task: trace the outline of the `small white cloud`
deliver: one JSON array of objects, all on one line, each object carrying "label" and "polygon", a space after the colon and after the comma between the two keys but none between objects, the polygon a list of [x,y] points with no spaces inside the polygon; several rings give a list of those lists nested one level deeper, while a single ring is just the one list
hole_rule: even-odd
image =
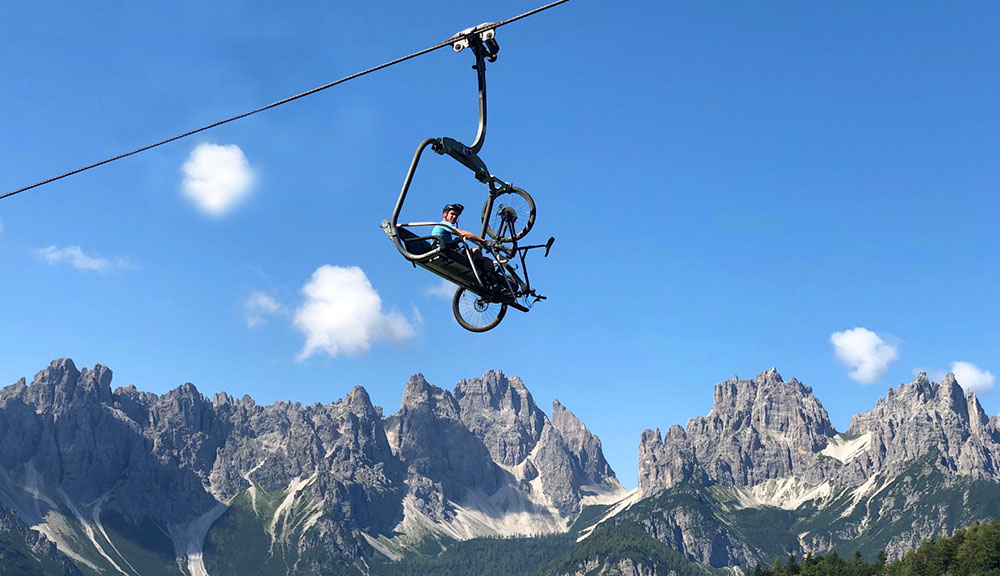
[{"label": "small white cloud", "polygon": [[246,322],[248,327],[253,328],[262,325],[266,322],[267,317],[277,315],[284,312],[284,307],[269,295],[255,290],[247,299],[244,304],[246,315]]},{"label": "small white cloud", "polygon": [[72,246],[61,248],[53,245],[36,251],[37,255],[51,265],[67,264],[78,270],[105,272],[114,269],[126,269],[134,267],[127,259],[119,258],[109,259],[86,254],[79,246]]},{"label": "small white cloud", "polygon": [[199,145],[194,149],[182,168],[184,175],[182,187],[185,196],[189,198],[201,212],[214,217],[221,217],[227,215],[250,193],[255,177],[248,161],[242,150],[236,145],[218,145],[205,143]]},{"label": "small white cloud", "polygon": [[994,387],[995,381],[994,375],[989,371],[981,369],[973,363],[961,361],[952,362],[951,370],[954,374],[957,381],[965,390],[980,393],[991,391]]},{"label": "small white cloud", "polygon": [[876,333],[861,327],[857,327],[850,330],[833,333],[830,337],[837,358],[850,368],[849,377],[854,380],[861,383],[873,383],[881,379],[885,374],[890,364],[898,358],[898,348],[886,342]]},{"label": "small white cloud", "polygon": [[403,341],[411,338],[416,334],[412,323],[397,311],[383,312],[381,298],[372,286],[364,272],[359,267],[341,267],[326,265],[317,269],[310,280],[302,289],[306,301],[295,311],[294,324],[306,337],[305,345],[297,357],[300,361],[308,358],[317,352],[324,352],[333,357],[343,354],[354,355],[370,350],[371,344],[377,341]]},{"label": "small white cloud", "polygon": [[443,279],[439,283],[425,288],[422,292],[427,296],[452,301],[456,290],[456,285],[453,283]]}]

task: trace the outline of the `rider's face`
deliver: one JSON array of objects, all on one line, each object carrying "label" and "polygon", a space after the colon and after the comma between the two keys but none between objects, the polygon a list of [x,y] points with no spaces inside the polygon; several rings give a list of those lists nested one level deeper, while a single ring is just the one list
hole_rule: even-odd
[{"label": "rider's face", "polygon": [[458,218],[458,213],[453,210],[449,210],[444,213],[444,220],[450,223],[456,223]]}]

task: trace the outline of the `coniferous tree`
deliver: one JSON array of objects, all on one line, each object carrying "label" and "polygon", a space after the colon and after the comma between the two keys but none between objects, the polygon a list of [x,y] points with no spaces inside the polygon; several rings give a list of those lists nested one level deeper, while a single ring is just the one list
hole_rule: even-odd
[{"label": "coniferous tree", "polygon": [[796,557],[793,553],[789,553],[785,570],[785,574],[792,576],[799,574],[800,570]]}]

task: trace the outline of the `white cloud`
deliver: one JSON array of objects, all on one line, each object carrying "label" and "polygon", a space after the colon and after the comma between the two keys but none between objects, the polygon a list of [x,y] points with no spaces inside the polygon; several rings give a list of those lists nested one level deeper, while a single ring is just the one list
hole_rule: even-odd
[{"label": "white cloud", "polygon": [[881,379],[885,374],[890,364],[898,358],[898,350],[896,346],[885,342],[878,334],[861,327],[856,327],[852,329],[833,333],[830,337],[830,341],[833,345],[835,353],[838,359],[850,368],[849,377],[854,380],[861,383],[873,383]]},{"label": "white cloud", "polygon": [[236,145],[223,146],[205,143],[199,145],[194,149],[182,168],[184,175],[182,187],[185,196],[189,198],[201,212],[214,217],[221,217],[227,215],[250,193],[255,177],[247,159],[242,150]]},{"label": "white cloud", "polygon": [[981,369],[973,363],[961,361],[952,362],[951,370],[954,374],[957,381],[965,390],[980,393],[991,391],[994,387],[995,379],[993,374],[986,370]]},{"label": "white cloud", "polygon": [[244,304],[246,315],[246,322],[248,327],[253,328],[264,324],[267,317],[277,315],[284,312],[284,307],[269,295],[255,290],[247,299]]},{"label": "white cloud", "polygon": [[444,299],[449,301],[453,299],[455,292],[457,288],[455,284],[443,279],[438,283],[424,289],[423,293],[427,296]]},{"label": "white cloud", "polygon": [[61,248],[53,245],[36,251],[37,255],[51,265],[67,264],[81,271],[94,271],[103,272],[115,269],[125,269],[134,267],[129,261],[123,258],[109,259],[86,254],[79,246],[72,246]]},{"label": "white cloud", "polygon": [[294,324],[306,337],[305,344],[297,359],[303,360],[318,352],[324,352],[334,357],[341,354],[354,355],[370,350],[371,344],[377,340],[402,341],[412,338],[416,333],[412,323],[397,311],[383,312],[381,298],[372,286],[364,272],[359,267],[341,267],[326,265],[317,269],[302,290],[306,298],[304,303],[295,311]]}]

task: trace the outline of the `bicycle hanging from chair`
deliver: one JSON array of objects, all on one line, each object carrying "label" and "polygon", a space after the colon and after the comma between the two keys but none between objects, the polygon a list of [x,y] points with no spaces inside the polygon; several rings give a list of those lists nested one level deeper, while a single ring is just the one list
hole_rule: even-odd
[{"label": "bicycle hanging from chair", "polygon": [[[536,209],[533,198],[525,191],[492,175],[479,155],[485,139],[487,119],[486,83],[485,78],[486,62],[496,62],[499,47],[491,24],[483,24],[455,35],[453,45],[456,53],[470,47],[476,59],[479,101],[479,125],[474,143],[470,146],[448,137],[426,139],[420,143],[413,158],[390,220],[384,220],[381,226],[403,256],[415,266],[419,266],[457,285],[453,301],[453,311],[456,319],[462,327],[474,332],[485,332],[498,325],[510,307],[527,313],[536,302],[546,299],[530,287],[525,255],[532,250],[543,248],[546,258],[555,239],[551,236],[545,244],[519,246],[518,242],[530,232],[535,223]],[[445,250],[439,237],[416,233],[412,229],[436,226],[439,222],[398,223],[398,219],[423,152],[428,147],[440,156],[446,154],[471,170],[478,181],[487,185],[488,193],[481,212],[482,228],[479,236],[486,240],[479,247],[492,269],[493,277],[499,281],[488,282],[476,266],[469,240],[462,242],[460,258]]]}]

